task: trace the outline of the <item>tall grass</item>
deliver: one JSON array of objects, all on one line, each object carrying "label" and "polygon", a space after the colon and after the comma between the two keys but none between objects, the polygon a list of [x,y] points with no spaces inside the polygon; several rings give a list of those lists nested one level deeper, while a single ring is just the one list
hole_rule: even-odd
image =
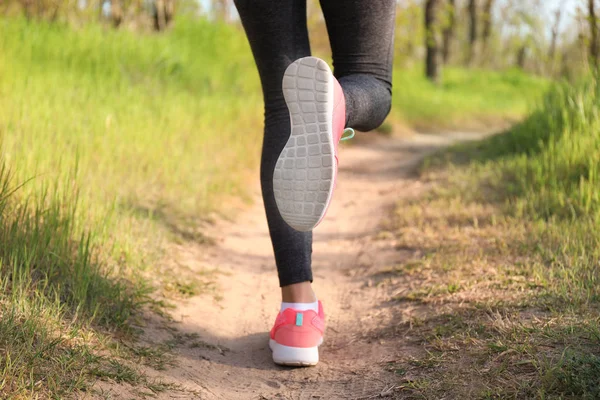
[{"label": "tall grass", "polygon": [[127,321],[135,296],[128,296],[125,286],[107,277],[106,272],[101,270],[97,254],[93,252],[91,234],[76,220],[77,206],[77,197],[69,198],[60,198],[45,187],[38,198],[29,197],[18,201],[10,197],[19,189],[5,166],[0,166],[0,267],[2,287],[4,296],[11,296],[13,303],[24,301],[30,293],[49,299],[59,299],[61,304],[69,308],[72,313],[80,313],[101,322],[110,321],[114,323],[121,324]]},{"label": "tall grass", "polygon": [[548,294],[563,299],[562,305],[588,304],[600,300],[600,191],[600,86],[596,78],[591,77],[578,84],[555,84],[544,97],[537,108],[525,121],[504,133],[476,144],[459,146],[450,153],[468,154],[469,166],[456,180],[464,179],[479,188],[474,195],[484,200],[501,202],[508,213],[522,221],[533,221],[536,225],[536,245],[552,268],[542,268],[537,272],[548,289]]},{"label": "tall grass", "polygon": [[[598,357],[600,346],[598,331],[600,291],[600,87],[597,77],[587,77],[577,84],[560,83],[553,85],[538,106],[525,121],[504,133],[475,144],[462,145],[450,150],[447,155],[453,164],[463,166],[453,169],[451,182],[463,204],[494,204],[505,214],[491,218],[488,225],[499,224],[501,233],[517,226],[527,236],[514,239],[512,252],[525,254],[530,261],[514,265],[533,283],[526,291],[528,299],[524,304],[558,322],[548,323],[548,332],[538,337],[530,333],[532,343],[552,337],[551,356],[539,369],[540,376],[534,382],[540,398],[563,398],[570,396],[594,399],[598,392]],[[490,242],[501,241],[501,234]]]},{"label": "tall grass", "polygon": [[[257,144],[260,123],[258,83],[244,37],[234,29],[205,22],[180,22],[170,34],[159,36],[144,36],[91,26],[78,31],[55,25],[30,25],[21,21],[1,20],[0,49],[4,56],[0,63],[0,89],[4,94],[0,99],[0,129],[3,133],[5,155],[14,166],[19,178],[26,179],[33,175],[56,176],[57,171],[69,170],[77,159],[83,199],[96,199],[98,204],[109,204],[116,199],[120,205],[134,208],[167,209],[178,215],[195,216],[213,206],[215,193],[238,193],[244,172],[255,165]],[[87,209],[96,215],[96,203]]]},{"label": "tall grass", "polygon": [[[90,327],[100,325],[106,330],[128,332],[132,317],[147,300],[152,286],[160,282],[154,267],[168,238],[197,239],[196,228],[225,196],[244,194],[247,177],[256,170],[260,141],[260,89],[244,36],[235,27],[182,20],[167,35],[142,35],[93,25],[75,30],[67,26],[31,23],[18,19],[0,19],[0,130],[2,155],[0,159],[0,387],[1,395],[13,398],[60,397],[86,386],[91,377],[108,375],[96,350],[105,339]],[[103,355],[108,348],[100,346]]]},{"label": "tall grass", "polygon": [[[77,30],[61,25],[30,24],[22,20],[0,19],[0,125],[4,160],[14,173],[15,182],[31,181],[16,194],[21,198],[39,199],[45,196],[64,196],[77,187],[79,206],[71,218],[94,231],[96,240],[103,243],[104,256],[118,264],[143,265],[165,235],[183,235],[203,221],[223,195],[243,194],[245,179],[256,169],[260,132],[260,91],[251,58],[243,34],[233,27],[213,24],[206,21],[181,21],[166,35],[146,36],[92,25]],[[48,194],[49,181],[55,184],[56,193]],[[141,239],[141,230],[150,233]]]},{"label": "tall grass", "polygon": [[501,179],[506,195],[514,199],[515,207],[537,217],[546,218],[559,217],[573,220],[588,219],[597,221],[600,214],[600,137],[600,87],[596,79],[590,79],[575,86],[567,84],[556,85],[544,98],[540,106],[530,117],[505,134],[492,138],[480,146],[481,158],[486,158],[499,167],[496,171],[508,179]]},{"label": "tall grass", "polygon": [[84,387],[92,367],[101,368],[100,357],[94,355],[84,334],[85,327],[93,320],[103,324],[110,323],[117,326],[126,324],[141,297],[131,286],[119,281],[103,270],[91,244],[92,236],[76,219],[78,203],[76,197],[61,197],[47,187],[41,189],[37,197],[18,198],[17,192],[22,189],[16,182],[7,167],[2,165],[0,170],[0,393],[11,398],[36,398],[44,395],[60,395]]}]

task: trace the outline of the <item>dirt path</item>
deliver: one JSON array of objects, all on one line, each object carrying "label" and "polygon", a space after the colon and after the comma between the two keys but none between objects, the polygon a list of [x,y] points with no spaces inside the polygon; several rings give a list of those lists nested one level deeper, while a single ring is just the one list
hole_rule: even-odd
[{"label": "dirt path", "polygon": [[[177,330],[192,339],[183,341],[175,347],[176,366],[163,371],[153,371],[152,375],[166,382],[178,384],[187,391],[160,393],[158,398],[249,399],[360,399],[399,396],[395,375],[385,370],[386,363],[416,349],[403,346],[402,341],[386,342],[369,337],[369,332],[391,320],[388,307],[381,307],[389,295],[369,281],[370,272],[399,261],[402,254],[377,233],[380,225],[387,217],[395,201],[420,191],[422,183],[415,179],[414,169],[426,154],[455,140],[462,139],[465,135],[419,135],[406,139],[393,139],[363,135],[363,139],[342,150],[339,182],[332,206],[324,223],[314,233],[314,272],[316,293],[324,303],[328,325],[319,365],[313,368],[293,369],[273,365],[268,347],[268,332],[278,309],[280,299],[262,203],[258,200],[234,222],[220,222],[211,235],[217,239],[217,245],[203,250],[203,254],[183,248],[181,252],[201,267],[212,265],[218,269],[219,300],[207,295],[195,297],[181,303],[173,313]],[[170,334],[164,327],[151,325],[145,329],[147,338],[155,342],[168,339]]]}]

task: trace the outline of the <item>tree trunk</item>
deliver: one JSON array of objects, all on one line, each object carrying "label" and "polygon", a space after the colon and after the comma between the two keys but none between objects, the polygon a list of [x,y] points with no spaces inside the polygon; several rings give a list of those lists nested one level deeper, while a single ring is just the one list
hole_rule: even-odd
[{"label": "tree trunk", "polygon": [[440,77],[439,54],[437,32],[437,9],[439,4],[439,0],[426,0],[425,7],[426,57],[426,74],[427,78],[434,82],[439,82]]},{"label": "tree trunk", "polygon": [[591,62],[595,65],[597,65],[599,60],[598,33],[597,19],[595,9],[595,0],[588,0],[589,17],[590,29],[590,56]]},{"label": "tree trunk", "polygon": [[489,55],[488,50],[489,40],[491,36],[492,30],[492,9],[494,4],[494,0],[486,0],[483,11],[483,23],[482,40],[482,44],[481,53],[485,56]]},{"label": "tree trunk", "polygon": [[154,29],[157,31],[162,31],[166,29],[170,24],[173,18],[175,10],[175,5],[174,0],[154,0]]},{"label": "tree trunk", "polygon": [[468,6],[469,22],[469,46],[467,58],[467,64],[472,64],[475,58],[476,53],[477,31],[477,5],[476,0],[469,0]]},{"label": "tree trunk", "polygon": [[165,0],[154,0],[154,27],[156,31],[163,31],[166,27],[167,23],[166,19],[165,6]]},{"label": "tree trunk", "polygon": [[555,13],[555,20],[552,28],[551,37],[551,42],[548,55],[548,60],[550,67],[550,73],[554,74],[556,70],[556,62],[555,58],[560,24],[562,16],[562,9],[558,8]]},{"label": "tree trunk", "polygon": [[520,48],[517,54],[517,66],[522,70],[524,70],[526,65],[527,47],[524,43]]},{"label": "tree trunk", "polygon": [[123,9],[122,0],[111,0],[111,6],[110,10],[112,22],[114,27],[117,28],[122,24],[123,20]]},{"label": "tree trunk", "polygon": [[173,19],[175,12],[175,0],[164,0],[165,2],[165,22],[166,26],[170,25]]},{"label": "tree trunk", "polygon": [[446,65],[449,61],[451,56],[451,49],[455,31],[456,21],[456,7],[455,0],[448,0],[448,18],[447,25],[443,32],[443,61]]}]

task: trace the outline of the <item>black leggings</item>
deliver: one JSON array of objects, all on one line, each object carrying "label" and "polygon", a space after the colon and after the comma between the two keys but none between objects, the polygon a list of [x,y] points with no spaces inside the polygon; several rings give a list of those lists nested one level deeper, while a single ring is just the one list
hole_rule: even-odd
[{"label": "black leggings", "polygon": [[[263,198],[281,286],[308,281],[312,281],[311,261],[312,247],[312,233],[295,231],[282,220],[276,205],[273,192],[273,171],[279,155],[290,135],[290,120],[281,85],[285,69],[296,59],[311,55],[306,20],[306,0],[234,0],[250,44],[261,79],[265,106],[265,126],[261,165],[261,182]],[[379,126],[388,114],[391,106],[392,66],[396,0],[320,0],[326,23],[332,49],[334,74],[341,84],[346,100],[347,125],[362,131],[369,131]]]}]

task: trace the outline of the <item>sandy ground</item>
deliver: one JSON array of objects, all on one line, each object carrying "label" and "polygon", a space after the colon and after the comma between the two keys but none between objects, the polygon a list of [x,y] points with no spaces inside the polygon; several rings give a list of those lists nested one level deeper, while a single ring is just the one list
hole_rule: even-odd
[{"label": "sandy ground", "polygon": [[[172,324],[179,332],[200,336],[190,341],[200,341],[200,345],[184,341],[175,348],[176,364],[163,371],[149,371],[150,375],[162,381],[179,385],[183,389],[159,393],[157,398],[243,399],[340,399],[403,398],[398,378],[384,368],[387,363],[420,350],[400,337],[384,341],[371,333],[397,321],[398,312],[390,313],[389,294],[371,282],[372,272],[401,261],[404,253],[394,248],[393,241],[379,233],[397,199],[418,194],[424,186],[415,176],[415,169],[425,155],[454,141],[473,137],[455,134],[451,135],[416,135],[409,138],[388,138],[364,135],[352,145],[341,149],[338,186],[327,219],[314,231],[314,286],[319,299],[323,301],[327,318],[325,341],[320,351],[321,360],[317,367],[295,369],[279,367],[273,364],[268,346],[268,332],[275,318],[280,300],[279,288],[263,208],[256,189],[257,201],[234,221],[218,223],[208,234],[216,239],[216,245],[197,249],[180,248],[179,257],[188,257],[199,268],[218,267],[218,298],[208,295],[194,297],[178,304],[172,315],[176,322]],[[146,328],[145,339],[155,343],[173,336],[161,323],[151,323]],[[105,398],[139,398],[139,391],[101,384]]]}]

